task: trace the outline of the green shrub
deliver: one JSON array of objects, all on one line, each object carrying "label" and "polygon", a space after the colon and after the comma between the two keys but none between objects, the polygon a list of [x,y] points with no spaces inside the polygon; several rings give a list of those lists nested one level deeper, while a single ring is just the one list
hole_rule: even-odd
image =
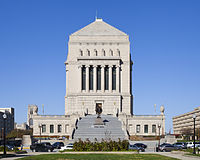
[{"label": "green shrub", "polygon": [[18,147],[14,147],[13,151],[16,152],[20,151],[19,150]]},{"label": "green shrub", "polygon": [[111,141],[106,141],[102,140],[101,142],[94,141],[96,142],[90,142],[89,140],[85,141],[82,141],[80,138],[79,141],[74,143],[73,150],[76,151],[124,151],[128,150],[128,148],[129,142],[126,140],[120,141],[122,140],[116,141],[118,142],[114,141],[110,140]]},{"label": "green shrub", "polygon": [[[0,152],[3,152],[4,150],[4,146],[0,146]],[[6,146],[6,151],[9,151],[7,147]]]},{"label": "green shrub", "polygon": [[[15,146],[13,150],[8,149],[8,147],[6,147],[6,151],[11,151],[16,152],[20,150],[16,147]],[[4,146],[0,146],[0,152],[3,152],[4,150]]]}]

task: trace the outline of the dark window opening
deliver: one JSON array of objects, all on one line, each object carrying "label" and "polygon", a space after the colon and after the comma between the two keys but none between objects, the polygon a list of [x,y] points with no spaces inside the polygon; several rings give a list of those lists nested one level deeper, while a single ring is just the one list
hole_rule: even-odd
[{"label": "dark window opening", "polygon": [[136,133],[140,133],[140,125],[136,125]]},{"label": "dark window opening", "polygon": [[115,65],[112,69],[112,90],[116,90],[116,68]]},{"label": "dark window opening", "polygon": [[45,133],[46,131],[46,125],[42,125],[42,133]]},{"label": "dark window opening", "polygon": [[82,68],[82,90],[86,90],[86,69],[84,65]]},{"label": "dark window opening", "polygon": [[148,133],[148,125],[144,125],[144,133]]},{"label": "dark window opening", "polygon": [[109,67],[107,65],[105,68],[105,90],[108,90],[109,88]]},{"label": "dark window opening", "polygon": [[50,133],[54,133],[54,125],[50,125]]},{"label": "dark window opening", "polygon": [[62,130],[62,126],[60,125],[58,125],[58,133],[61,133]]},{"label": "dark window opening", "polygon": [[93,90],[93,68],[92,65],[89,69],[89,90]]},{"label": "dark window opening", "polygon": [[152,125],[152,133],[156,133],[156,125]]},{"label": "dark window opening", "polygon": [[[97,90],[101,90],[101,69],[99,65],[97,68]],[[103,68],[102,67],[102,69],[103,69]]]}]

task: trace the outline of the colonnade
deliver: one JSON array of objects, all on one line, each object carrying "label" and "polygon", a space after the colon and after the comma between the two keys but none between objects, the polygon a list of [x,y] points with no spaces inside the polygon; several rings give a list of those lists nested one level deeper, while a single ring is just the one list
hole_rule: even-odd
[{"label": "colonnade", "polygon": [[[105,92],[107,90],[110,92],[116,91],[114,92],[120,92],[120,66],[118,65],[84,65],[82,66],[81,67],[81,85],[82,90],[85,90],[85,92],[89,92],[91,91],[96,92],[99,90],[101,90],[101,92]],[[90,77],[90,68],[92,68],[92,76],[94,77]],[[92,83],[92,90],[90,87],[91,84],[89,83]],[[106,77],[107,75],[106,76],[107,71],[108,73],[108,77]],[[100,73],[98,73],[99,71],[97,70],[100,70]],[[84,82],[86,84],[83,84],[83,80]],[[104,83],[108,83],[107,85]],[[108,69],[108,71],[107,70],[104,69]],[[86,78],[85,79],[85,80],[82,79]],[[105,81],[108,80],[108,82]],[[91,78],[92,80],[89,79]],[[82,86],[85,85],[84,87]],[[84,67],[84,71],[83,69]],[[83,77],[84,76],[86,77]],[[101,82],[98,82],[99,81]],[[98,86],[99,85],[101,86]]]}]

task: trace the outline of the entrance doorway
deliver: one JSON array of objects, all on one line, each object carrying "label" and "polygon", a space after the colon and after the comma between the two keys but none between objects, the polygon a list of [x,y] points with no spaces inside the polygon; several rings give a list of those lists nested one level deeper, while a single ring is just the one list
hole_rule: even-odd
[{"label": "entrance doorway", "polygon": [[102,103],[96,103],[96,109],[95,110],[97,115],[98,113],[96,112],[100,110],[98,109],[100,109],[102,113]]}]

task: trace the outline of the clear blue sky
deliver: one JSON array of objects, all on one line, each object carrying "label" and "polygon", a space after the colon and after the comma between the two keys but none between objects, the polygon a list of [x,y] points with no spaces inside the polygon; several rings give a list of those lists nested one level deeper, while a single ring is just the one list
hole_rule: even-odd
[{"label": "clear blue sky", "polygon": [[27,109],[28,104],[36,104],[40,107],[39,111],[41,112],[41,107],[44,103],[46,114],[64,114],[65,78],[65,70],[64,61],[66,61],[68,36],[79,29],[94,21],[96,10],[98,11],[98,17],[101,17],[106,22],[118,28],[126,33],[130,36],[132,61],[134,61],[133,76],[134,114],[155,114],[154,109],[154,104],[165,106],[166,122],[166,126],[167,132],[172,126],[172,117],[192,110],[200,105],[200,0],[129,0],[130,1],[104,0],[99,1],[91,0],[78,1],[56,0],[0,0],[0,107],[15,107],[15,120],[19,123],[26,121]]}]

